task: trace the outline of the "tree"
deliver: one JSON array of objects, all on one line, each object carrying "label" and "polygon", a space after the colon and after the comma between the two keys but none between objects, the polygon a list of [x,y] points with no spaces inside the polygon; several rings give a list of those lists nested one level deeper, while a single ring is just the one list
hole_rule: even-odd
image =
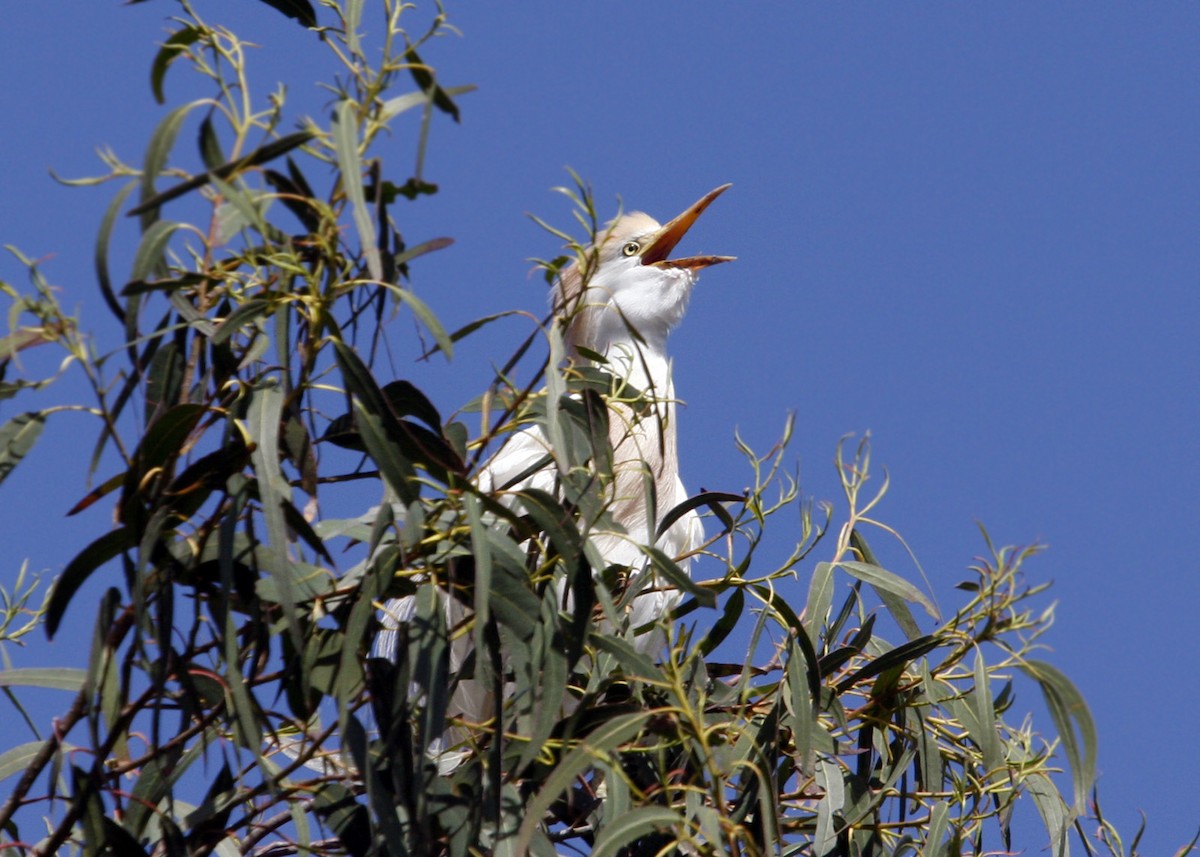
[{"label": "tree", "polygon": [[[867,541],[890,530],[874,520],[868,443],[839,447],[836,463],[847,502],[844,516],[805,500],[786,467],[790,425],[766,455],[742,446],[752,482],[746,493],[703,492],[687,504],[710,515],[708,552],[725,573],[692,583],[670,557],[650,551],[647,559],[688,598],[662,625],[668,643],[657,660],[639,652],[618,606],[633,593],[622,569],[602,568],[580,522],[604,512],[610,400],[636,409],[648,394],[616,390],[604,365],[562,366],[554,324],[539,325],[471,406],[487,428],[475,437],[463,419],[446,419],[411,381],[381,378],[380,355],[400,310],[413,315],[430,350],[447,354],[495,317],[448,332],[409,286],[410,264],[448,245],[400,218],[397,202],[436,193],[420,168],[402,182],[377,152],[382,134],[415,132],[422,152],[434,112],[457,116],[463,87],[445,87],[420,53],[447,21],[440,7],[428,31],[412,35],[403,4],[344,2],[267,1],[319,35],[344,64],[327,121],[291,119],[284,96],[254,97],[240,40],[181,1],[177,28],[153,58],[151,83],[161,103],[165,75],[184,65],[210,83],[212,96],[169,110],[136,167],[110,156],[103,180],[121,184],[99,229],[98,284],[124,339],[106,352],[63,310],[34,262],[31,294],[3,284],[20,322],[0,345],[0,369],[16,372],[15,354],[40,343],[61,346],[94,390],[100,483],[75,508],[112,507],[117,526],[98,514],[96,539],[68,565],[38,609],[23,578],[12,590],[0,640],[26,634],[38,622],[54,637],[86,580],[118,568],[124,581],[100,599],[87,669],[63,668],[48,679],[73,696],[49,738],[12,737],[0,770],[17,781],[0,814],[12,854],[29,852],[406,854],[529,853],[944,854],[1012,849],[1012,814],[1023,795],[1036,806],[1054,853],[1066,854],[1071,826],[1087,815],[1097,746],[1087,707],[1065,675],[1033,656],[1053,612],[1032,607],[1044,587],[1025,582],[1023,565],[1038,549],[987,548],[953,616],[942,620],[918,588],[880,565]],[[547,426],[563,482],[557,495],[527,493],[518,512],[472,482],[479,463],[510,431],[533,422]],[[370,656],[381,600],[406,593],[417,599],[396,664]],[[50,410],[34,407],[0,427],[0,480],[32,450]],[[482,724],[446,716],[447,699],[465,677],[493,686],[500,710]],[[337,520],[321,514],[340,489],[361,479],[379,482],[385,501],[365,516]],[[586,232],[544,266],[548,282],[595,234],[599,221],[586,183],[567,189]],[[142,230],[130,272],[117,280],[107,261],[115,223],[128,213]],[[1015,707],[1018,672],[1043,691],[1054,729],[1043,736]],[[460,765],[440,767],[428,749],[451,728],[464,749]],[[48,379],[4,378],[3,396],[31,399]],[[778,562],[761,548],[768,530],[787,533],[794,548]],[[192,167],[177,141],[194,125],[202,162]],[[475,654],[452,669],[449,646],[470,637]],[[12,672],[8,687],[46,683],[48,675]],[[1122,854],[1120,837],[1099,818],[1104,846]],[[463,621],[447,621],[442,595],[462,604]],[[1060,753],[1069,767],[1069,797],[1059,794]],[[806,582],[802,609],[782,595]]]}]

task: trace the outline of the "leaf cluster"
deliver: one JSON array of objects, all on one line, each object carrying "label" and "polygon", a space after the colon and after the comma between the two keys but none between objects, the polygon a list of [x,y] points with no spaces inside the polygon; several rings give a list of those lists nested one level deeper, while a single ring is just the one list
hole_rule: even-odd
[{"label": "leaf cluster", "polygon": [[[28,608],[29,588],[19,581],[0,628],[0,640],[18,638],[17,615],[33,616],[53,638],[85,614],[85,583],[112,577],[97,605],[86,669],[0,672],[10,703],[24,710],[12,687],[53,686],[71,697],[56,725],[0,753],[0,775],[15,781],[0,811],[5,853],[466,855],[479,853],[937,855],[1014,849],[1013,814],[1022,798],[1036,806],[1054,854],[1064,854],[1094,782],[1096,738],[1086,706],[1066,676],[1034,655],[1053,612],[1034,613],[1022,567],[1037,549],[992,549],[973,569],[964,604],[944,620],[921,589],[881,565],[867,539],[892,533],[872,515],[887,486],[868,496],[871,452],[865,440],[837,458],[846,512],[808,502],[785,464],[791,423],[764,456],[739,441],[753,484],[743,493],[706,492],[658,515],[663,530],[692,509],[705,512],[709,537],[700,554],[707,579],[693,582],[676,558],[646,545],[642,567],[608,565],[597,534],[613,530],[611,422],[652,412],[653,393],[630,389],[604,361],[565,362],[560,326],[538,324],[480,397],[449,419],[411,379],[380,381],[398,311],[414,316],[418,351],[444,353],[503,313],[448,333],[410,285],[412,262],[451,243],[419,232],[408,207],[436,190],[422,170],[433,115],[457,116],[463,87],[443,87],[418,52],[448,27],[443,11],[416,37],[401,27],[410,11],[393,0],[369,4],[328,0],[319,5],[269,2],[311,31],[339,65],[329,117],[288,124],[281,92],[256,107],[239,37],[200,18],[188,2],[152,64],[152,90],[162,103],[167,73],[184,62],[211,85],[212,95],[167,111],[137,166],[107,154],[108,174],[81,183],[118,183],[96,240],[96,281],[123,336],[115,350],[100,352],[62,312],[32,261],[33,297],[3,285],[12,303],[10,335],[0,341],[0,373],[23,348],[56,343],[90,383],[97,429],[90,470],[98,479],[71,512],[95,517],[98,534],[66,567],[40,609]],[[552,487],[479,486],[479,462],[508,435],[533,425],[553,442],[529,472],[552,468]],[[30,454],[52,410],[29,410],[0,425],[0,481]],[[417,135],[413,174],[397,180],[372,147],[382,134],[404,130]],[[1054,723],[1048,739],[1015,712],[1018,672],[1042,690]],[[663,585],[684,593],[675,614],[635,626],[631,605]],[[110,243],[127,216],[138,225],[137,252],[121,281],[110,268]],[[377,484],[381,503],[358,518],[323,513],[362,484]],[[580,182],[568,192],[591,238],[599,224],[589,189]],[[52,379],[7,381],[0,396],[27,395]],[[513,380],[542,340],[548,353],[524,383]],[[572,255],[589,271],[583,242],[546,268],[549,281]],[[765,545],[768,528],[791,543],[781,560]],[[1069,763],[1070,797],[1059,794],[1060,755]],[[403,617],[380,612],[390,598],[404,598]],[[194,155],[180,144],[194,127]],[[1112,853],[1124,848],[1107,826]]]}]

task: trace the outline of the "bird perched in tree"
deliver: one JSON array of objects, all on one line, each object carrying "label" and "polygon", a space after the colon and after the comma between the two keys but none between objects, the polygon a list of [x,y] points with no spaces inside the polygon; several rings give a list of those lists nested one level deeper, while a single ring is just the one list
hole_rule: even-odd
[{"label": "bird perched in tree", "polygon": [[[614,477],[609,484],[609,511],[616,526],[607,531],[589,533],[606,565],[628,566],[632,575],[649,574],[643,546],[651,545],[678,559],[680,568],[687,572],[691,554],[703,541],[703,528],[695,511],[686,512],[656,539],[656,531],[665,514],[688,498],[679,475],[675,393],[667,347],[668,334],[682,319],[700,270],[734,258],[712,255],[670,258],[672,251],[701,214],[730,184],[713,189],[664,226],[642,212],[627,213],[613,220],[555,282],[551,297],[553,314],[562,327],[567,360],[582,364],[600,358],[605,368],[620,383],[640,393],[634,406],[610,400],[610,439],[613,451]],[[549,438],[539,425],[515,433],[479,472],[478,485],[483,492],[515,491],[535,488],[553,493],[558,476]],[[638,629],[668,614],[679,601],[680,593],[661,581],[642,581],[629,609],[629,626]],[[413,616],[413,597],[390,600],[384,607],[384,630],[376,641],[376,654],[393,658],[396,628]],[[644,634],[637,638],[637,647],[647,652],[661,645],[661,634]],[[468,718],[485,714],[463,698],[456,707]],[[461,618],[467,608],[446,598],[451,621]],[[464,651],[451,658],[461,662]],[[649,492],[647,475],[654,482]]]}]

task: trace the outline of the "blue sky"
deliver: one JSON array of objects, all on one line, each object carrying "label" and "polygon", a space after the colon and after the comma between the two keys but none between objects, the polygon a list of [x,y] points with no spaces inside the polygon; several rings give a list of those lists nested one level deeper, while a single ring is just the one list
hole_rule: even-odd
[{"label": "blue sky", "polygon": [[[682,328],[673,337],[684,478],[689,487],[737,491],[748,479],[732,433],[765,450],[793,410],[799,427],[792,449],[808,495],[838,500],[832,453],[842,435],[872,431],[875,464],[886,466],[893,484],[879,515],[906,536],[946,611],[957,604],[953,587],[983,547],[976,520],[1001,544],[1043,541],[1051,547],[1027,569],[1035,581],[1053,580],[1058,619],[1047,656],[1080,684],[1099,723],[1102,798],[1108,815],[1131,834],[1141,808],[1151,817],[1145,853],[1167,853],[1195,831],[1200,805],[1188,775],[1199,765],[1194,610],[1200,599],[1197,546],[1200,218],[1200,6],[1193,4],[816,4],[457,3],[448,10],[463,36],[443,38],[424,52],[446,84],[477,83],[478,91],[461,99],[462,123],[437,122],[426,174],[442,191],[406,212],[410,242],[450,234],[458,243],[414,266],[414,286],[450,328],[503,308],[545,309],[544,285],[527,260],[559,252],[525,213],[568,225],[569,208],[548,189],[568,181],[567,165],[592,182],[604,216],[616,213],[617,199],[664,220],[717,184],[734,183],[693,229],[680,251],[738,255],[738,262],[705,272]],[[94,148],[105,144],[135,163],[163,111],[149,96],[148,67],[172,3],[158,0],[126,8],[115,2],[15,4],[0,35],[4,69],[0,240],[46,260],[44,272],[101,338],[113,344],[91,271],[92,239],[111,191],[64,189],[47,176],[102,173]],[[58,571],[99,524],[61,517],[86,489],[78,482],[94,433],[83,417],[64,415],[2,490],[6,582],[27,556],[33,567]],[[196,1],[202,13],[261,45],[250,66],[260,92],[282,78],[300,112],[323,115],[310,35],[261,4]],[[528,327],[514,319],[464,346],[452,365],[413,366],[410,375],[448,412],[478,391]],[[379,152],[401,178],[414,160],[411,128]],[[182,68],[166,79],[169,100],[193,96]],[[2,257],[0,279],[24,283],[21,267]],[[0,403],[0,419],[35,402]],[[69,382],[49,399],[71,399]]]}]

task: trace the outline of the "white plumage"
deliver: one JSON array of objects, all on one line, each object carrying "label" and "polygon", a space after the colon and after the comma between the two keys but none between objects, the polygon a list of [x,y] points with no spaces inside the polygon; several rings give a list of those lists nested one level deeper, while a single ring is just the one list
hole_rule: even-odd
[{"label": "white plumage", "polygon": [[[587,362],[589,352],[604,356],[606,370],[643,394],[640,413],[624,403],[610,401],[610,439],[614,453],[614,479],[610,486],[609,509],[618,529],[589,533],[606,564],[628,566],[636,573],[645,565],[644,545],[652,544],[678,561],[685,573],[692,562],[688,555],[703,543],[703,527],[695,511],[686,513],[655,541],[654,533],[663,516],[688,497],[679,475],[675,393],[666,342],[670,332],[681,320],[700,270],[732,258],[720,255],[668,259],[670,252],[708,205],[730,185],[712,190],[665,226],[639,211],[613,220],[582,257],[563,272],[552,293],[553,314],[563,323],[564,343],[570,361]],[[513,485],[508,484],[553,452],[543,429],[534,426],[513,435],[479,472],[478,483],[481,491],[539,489],[553,493],[558,473],[550,463]],[[650,580],[630,606],[630,627],[638,628],[667,615],[679,602],[679,592]],[[395,628],[413,616],[413,598],[389,600],[384,611],[384,628],[376,642],[376,655],[394,658]],[[461,685],[449,712],[475,721],[490,716],[486,700]],[[451,667],[456,670],[469,652],[469,635],[452,647]],[[662,634],[646,633],[636,639],[637,647],[649,653],[662,644]],[[467,608],[450,598],[444,599],[451,624],[464,618]],[[650,520],[646,474],[653,478],[656,500],[654,520]]]}]

